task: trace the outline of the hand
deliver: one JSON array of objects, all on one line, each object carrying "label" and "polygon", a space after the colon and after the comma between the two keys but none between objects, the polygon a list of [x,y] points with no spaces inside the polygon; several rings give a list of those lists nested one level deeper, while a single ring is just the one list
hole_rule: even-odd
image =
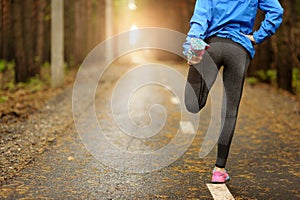
[{"label": "hand", "polygon": [[246,35],[247,38],[254,44],[256,44],[256,42],[253,36],[254,35]]},{"label": "hand", "polygon": [[202,59],[202,56],[193,56],[191,60],[188,60],[188,64],[190,65],[194,65],[200,63]]}]

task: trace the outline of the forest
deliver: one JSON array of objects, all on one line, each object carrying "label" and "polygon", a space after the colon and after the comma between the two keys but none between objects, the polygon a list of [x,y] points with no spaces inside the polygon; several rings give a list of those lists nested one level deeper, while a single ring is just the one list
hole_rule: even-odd
[{"label": "forest", "polygon": [[[63,0],[64,66],[65,70],[78,68],[88,53],[98,44],[106,39],[107,26],[111,29],[114,34],[129,30],[133,23],[138,27],[160,27],[172,29],[186,34],[189,28],[189,21],[192,16],[195,0],[175,0],[169,1],[161,0]],[[2,90],[7,90],[14,84],[27,81],[34,77],[47,82],[50,76],[49,68],[51,60],[51,0],[0,0],[0,81]],[[251,65],[248,72],[248,79],[250,83],[263,82],[288,91],[294,94],[300,94],[300,19],[300,0],[281,0],[280,2],[284,8],[284,20],[277,34],[258,46],[256,56]],[[106,25],[106,9],[110,1],[113,18],[110,25]],[[260,21],[264,18],[264,14],[259,11],[255,28],[260,26]],[[129,9],[128,5],[134,1],[134,9]]]},{"label": "forest", "polygon": [[[235,83],[231,85],[235,90],[222,98],[222,83],[218,77],[207,99],[207,106],[196,114],[187,112],[185,91],[186,75],[190,69],[184,57],[179,56],[183,49],[176,51],[183,42],[189,30],[195,3],[201,0],[0,0],[0,199],[299,199],[300,157],[299,145],[300,115],[300,0],[278,0],[284,9],[283,21],[276,34],[255,46],[256,54],[248,69],[244,87],[236,76],[230,76]],[[217,166],[213,160],[225,160],[232,139],[232,146],[227,169],[232,181],[228,184],[212,184],[216,172],[227,183],[229,177],[224,168],[216,171]],[[257,30],[265,16],[264,12],[258,11],[253,31]],[[146,34],[139,37],[134,34],[148,27],[155,28],[154,35]],[[206,89],[205,84],[193,84],[202,96]],[[140,46],[131,44],[132,37],[136,44],[147,44],[139,48],[130,48]],[[196,106],[201,102],[192,97]],[[165,48],[164,44],[169,44],[174,49]],[[167,34],[162,34],[158,30],[167,30]],[[153,41],[158,42],[157,46],[150,46]],[[112,36],[118,40],[110,43]],[[270,2],[270,0],[256,0],[260,2]],[[230,140],[229,145],[221,142]],[[238,91],[243,88],[242,97]],[[133,59],[142,57],[138,62]],[[239,2],[247,0],[230,0]]]}]

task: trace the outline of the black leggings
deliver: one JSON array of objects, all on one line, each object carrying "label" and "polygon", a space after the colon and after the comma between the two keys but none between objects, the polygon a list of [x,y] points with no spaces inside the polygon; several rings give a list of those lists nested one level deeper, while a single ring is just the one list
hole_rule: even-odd
[{"label": "black leggings", "polygon": [[[240,101],[241,99],[244,81],[248,66],[250,62],[250,57],[247,51],[240,45],[229,39],[214,37],[207,40],[210,46],[210,47],[204,55],[202,61],[198,64],[190,67],[187,80],[192,87],[186,87],[185,94],[185,102],[187,110],[193,113],[199,112],[205,105],[209,91],[214,83],[216,79],[219,69],[224,65],[223,74],[223,82],[226,96],[224,95],[223,100],[222,119],[224,124],[218,141],[218,151],[216,165],[218,167],[224,168],[228,157],[231,142],[234,134]],[[196,95],[198,100],[196,104],[191,95]],[[226,102],[226,107],[224,106],[224,102]]]}]

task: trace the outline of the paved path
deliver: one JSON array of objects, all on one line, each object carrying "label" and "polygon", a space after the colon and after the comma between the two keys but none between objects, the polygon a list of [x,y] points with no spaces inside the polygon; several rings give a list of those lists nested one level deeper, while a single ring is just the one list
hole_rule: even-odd
[{"label": "paved path", "polygon": [[[72,117],[71,100],[72,90],[69,89],[57,99],[52,111],[64,116],[65,126],[60,126],[58,130],[58,136],[52,145],[39,157],[32,162],[14,178],[0,188],[0,199],[214,199],[207,186],[209,182],[216,153],[215,147],[205,158],[199,158],[199,150],[210,120],[210,107],[201,112],[198,132],[189,149],[172,164],[157,171],[146,173],[130,173],[117,170],[106,166],[93,157],[83,144],[75,128]],[[300,129],[300,105],[288,95],[281,94],[267,87],[246,85],[242,101],[238,123],[227,168],[232,178],[227,187],[235,199],[300,199],[300,150],[300,141],[299,137]],[[142,88],[142,92],[133,95],[129,108],[133,121],[140,126],[146,125],[151,122],[146,110],[154,101],[164,106],[168,115],[165,127],[161,131],[161,136],[156,136],[152,139],[138,139],[131,136],[124,136],[113,120],[111,113],[105,111],[110,95],[115,88],[115,84],[128,69],[124,64],[118,63],[107,71],[97,90],[95,105],[98,120],[102,123],[103,131],[111,134],[107,135],[118,147],[137,152],[157,149],[167,144],[174,137],[173,133],[180,128],[180,111],[176,102],[168,90],[161,87],[148,87]],[[169,63],[164,63],[185,74],[187,66]],[[130,166],[134,167],[145,164],[128,159],[124,166]],[[156,117],[161,117],[162,112],[154,110],[152,114]]]}]

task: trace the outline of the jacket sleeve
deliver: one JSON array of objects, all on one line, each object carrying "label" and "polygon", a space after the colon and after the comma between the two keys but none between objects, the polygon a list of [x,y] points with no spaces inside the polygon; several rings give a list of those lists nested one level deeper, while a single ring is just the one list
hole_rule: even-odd
[{"label": "jacket sleeve", "polygon": [[208,2],[207,0],[197,0],[195,6],[194,13],[190,21],[190,29],[188,33],[188,36],[192,38],[196,37],[197,38],[205,39],[209,21],[210,20],[211,10],[210,12],[211,7]]},{"label": "jacket sleeve", "polygon": [[261,10],[265,13],[265,19],[263,20],[259,29],[253,33],[254,38],[257,44],[259,44],[263,42],[266,38],[274,34],[279,27],[282,22],[283,13],[283,9],[278,0],[259,0],[258,7]]}]

